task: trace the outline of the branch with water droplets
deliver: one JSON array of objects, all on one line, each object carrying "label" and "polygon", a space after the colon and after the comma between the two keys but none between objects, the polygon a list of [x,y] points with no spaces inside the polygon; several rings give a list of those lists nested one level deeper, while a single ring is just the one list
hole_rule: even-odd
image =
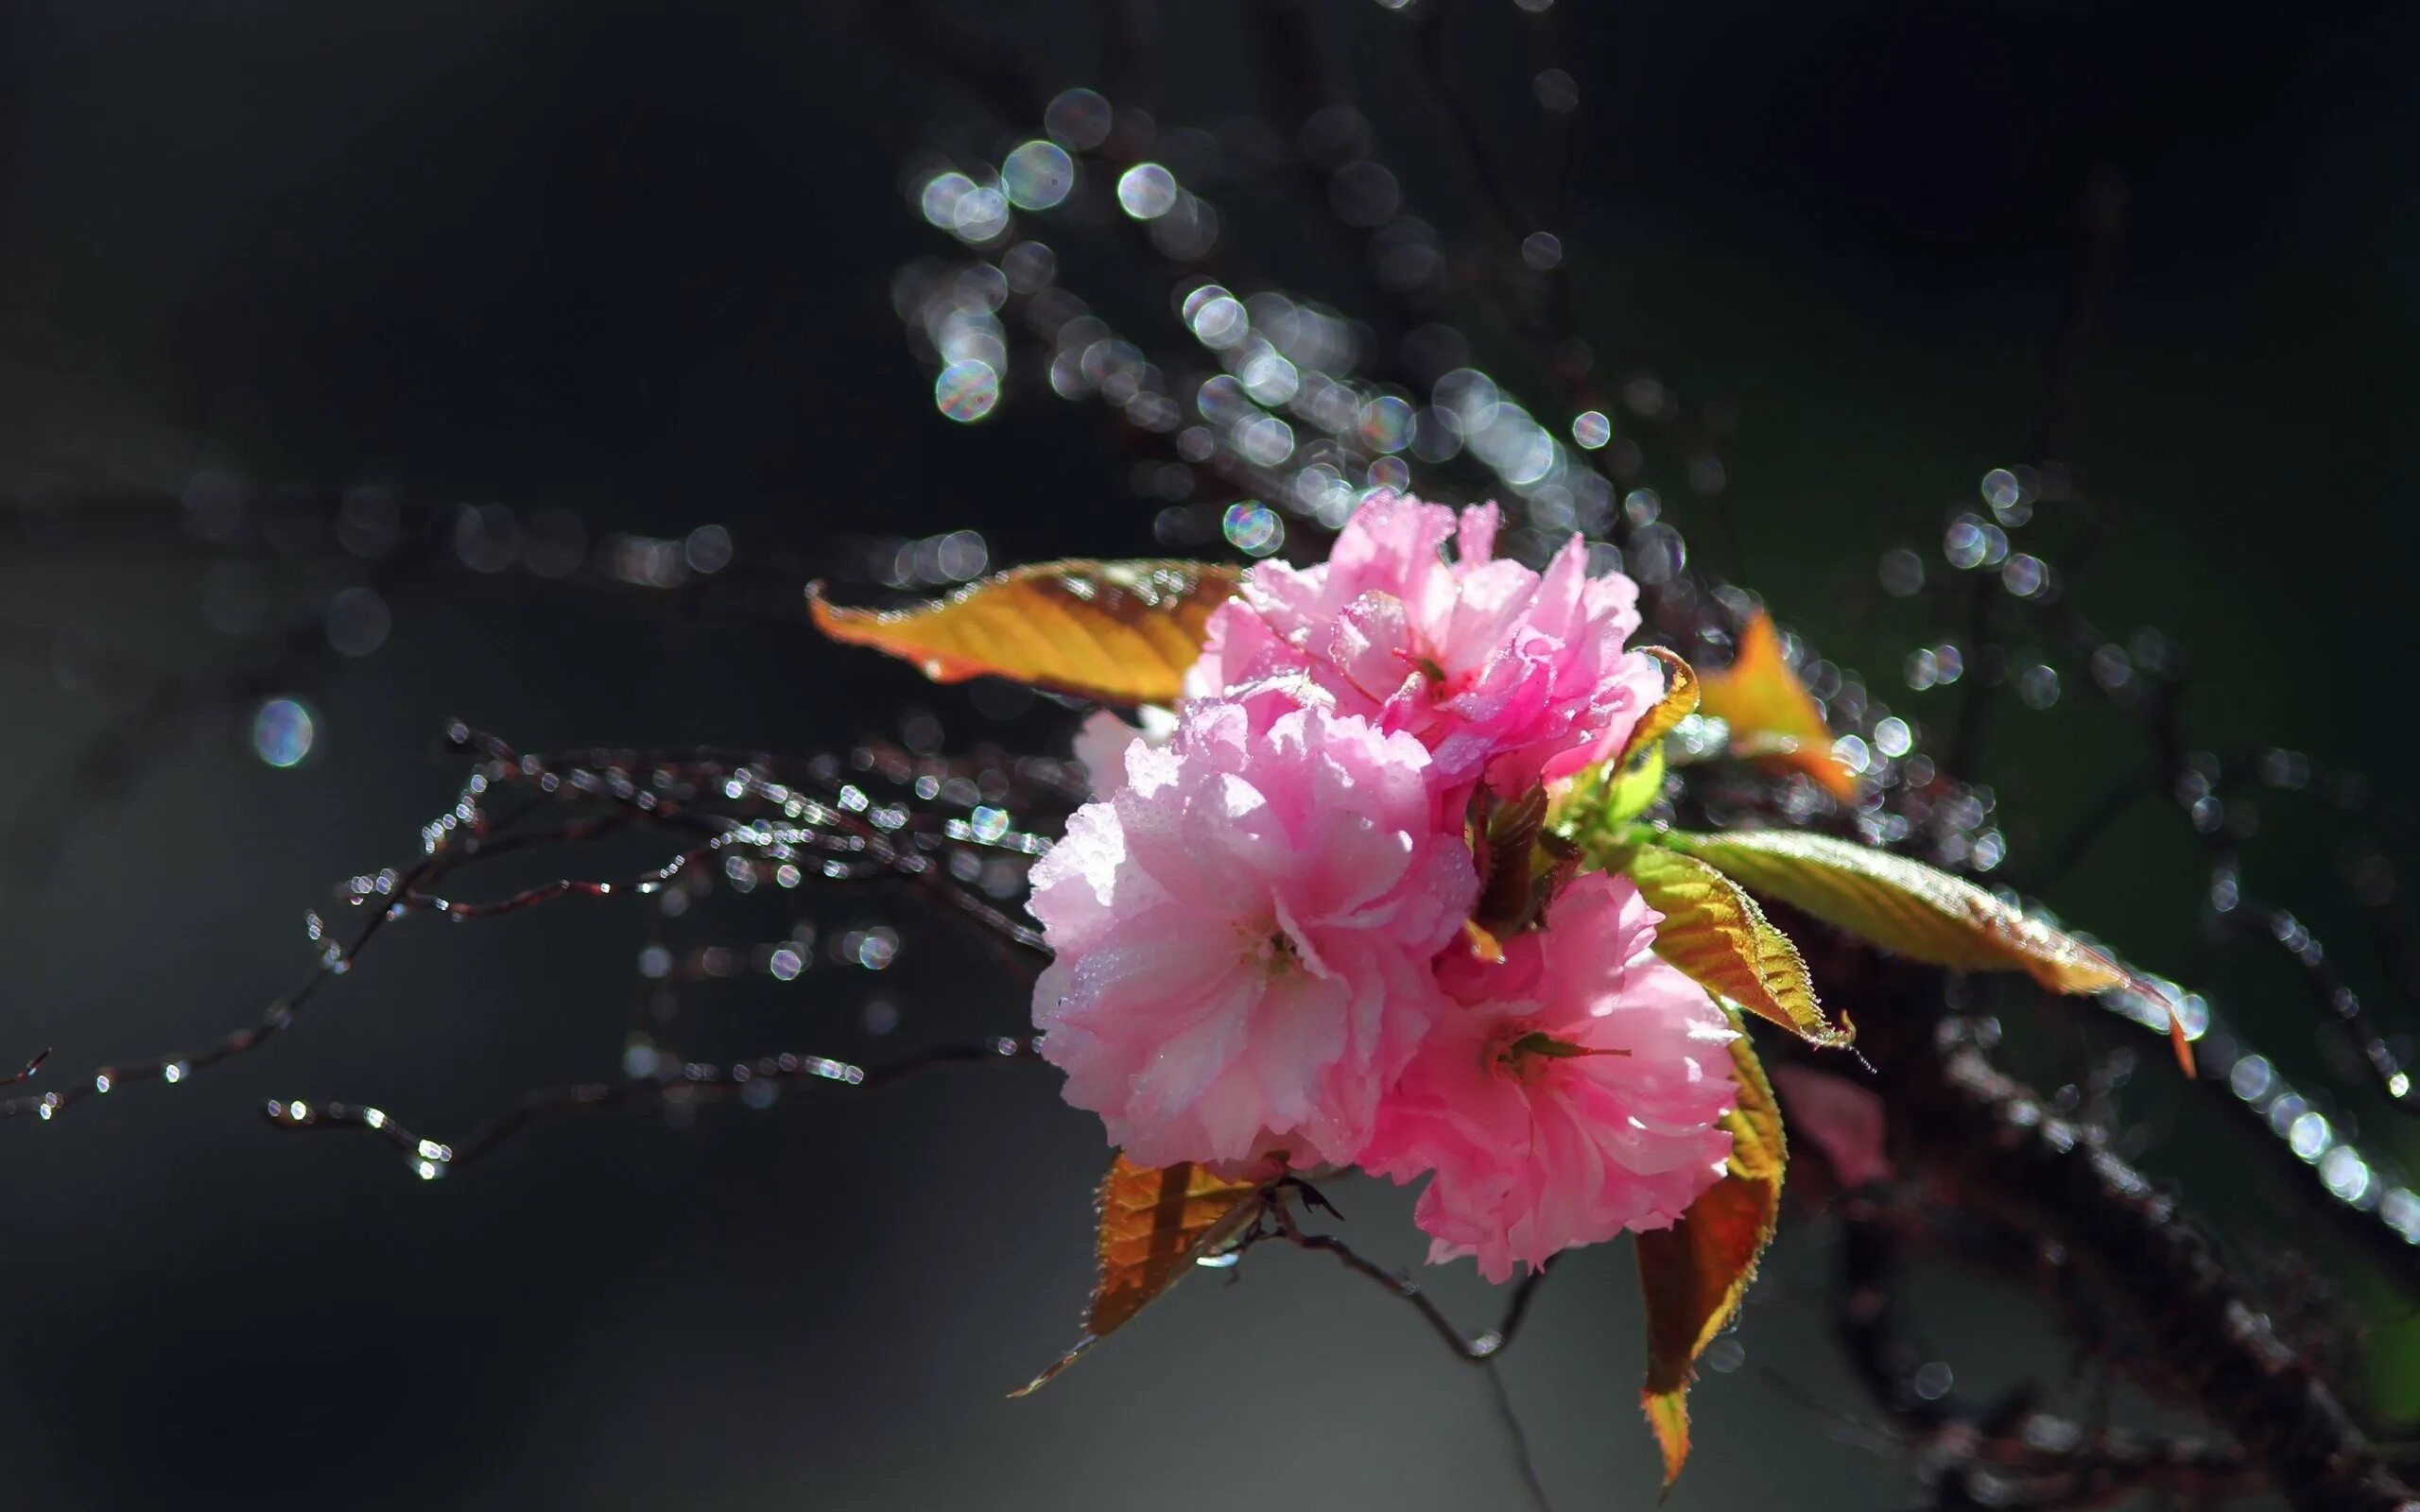
[{"label": "branch with water droplets", "polygon": [[2084,1130],[2049,1113],[2024,1087],[1997,1071],[1958,1022],[1929,1014],[1936,977],[1843,949],[1832,954],[1833,979],[1854,983],[1875,1007],[1861,1042],[1892,1085],[1903,1126],[1924,1130],[1903,1152],[1948,1180],[1961,1201],[2039,1229],[2060,1241],[2084,1279],[2131,1321],[2211,1422],[2232,1434],[2291,1504],[2314,1512],[2407,1512],[2415,1493],[2394,1477],[2308,1359],[2280,1339],[2259,1302],[2179,1205]]},{"label": "branch with water droplets", "polygon": [[[218,1043],[198,1053],[167,1052],[139,1060],[100,1066],[86,1079],[54,1091],[0,1100],[0,1120],[31,1115],[45,1121],[90,1098],[104,1095],[134,1083],[155,1080],[177,1086],[201,1072],[249,1053],[289,1027],[297,1013],[338,976],[345,974],[372,938],[398,915],[391,909],[374,913],[348,946],[326,941],[318,966],[293,991],[271,1002],[255,1023],[230,1033]],[[407,887],[442,872],[452,856],[442,850],[432,850],[428,857],[402,876]],[[322,937],[323,928],[314,914],[315,938]]]},{"label": "branch with water droplets", "polygon": [[873,1068],[827,1057],[785,1053],[723,1066],[689,1061],[619,1082],[591,1082],[532,1093],[458,1143],[427,1139],[376,1106],[271,1098],[263,1108],[270,1126],[295,1132],[354,1129],[376,1134],[405,1155],[417,1175],[425,1180],[486,1156],[530,1127],[565,1116],[673,1103],[696,1104],[764,1096],[767,1090],[792,1085],[827,1085],[874,1091],[942,1067],[1006,1063],[1038,1059],[1031,1038],[998,1037],[970,1043],[933,1047],[901,1061]]},{"label": "branch with water droplets", "polygon": [[[418,912],[465,919],[496,917],[572,897],[601,899],[656,891],[703,856],[736,848],[759,849],[771,857],[833,850],[815,876],[839,884],[900,875],[981,926],[985,936],[1028,966],[1039,950],[1039,936],[952,879],[928,851],[908,846],[845,804],[846,785],[830,782],[832,802],[808,801],[745,765],[813,769],[815,758],[781,760],[713,749],[620,754],[649,786],[602,762],[532,755],[458,721],[447,730],[451,745],[484,758],[445,812],[423,829],[424,855],[409,867],[354,877],[341,892],[347,903],[373,909],[349,941],[338,941],[318,913],[307,916],[320,956],[312,972],[292,991],[272,1001],[255,1022],[198,1052],[174,1051],[99,1067],[81,1082],[0,1100],[0,1119],[31,1116],[46,1121],[85,1101],[148,1080],[180,1086],[200,1072],[250,1053],[292,1025],[298,1013],[354,966],[372,941],[390,925]],[[579,847],[638,824],[686,833],[694,841],[666,864],[621,881],[556,880],[486,902],[448,897],[434,890],[443,879],[475,864],[556,844]],[[697,809],[652,787],[653,773],[677,771],[716,780],[723,795],[798,814],[798,823],[783,824]],[[934,847],[1000,845],[1021,834],[1003,824],[988,837],[965,832],[963,821],[930,816],[910,838]],[[528,830],[529,820],[579,799],[609,804],[603,815],[576,816],[551,830]],[[499,818],[489,808],[499,791],[528,788],[531,800]],[[28,1080],[42,1057],[0,1087]]]},{"label": "branch with water droplets", "polygon": [[[2237,1446],[2201,1436],[2135,1433],[2107,1425],[2097,1406],[2088,1423],[2039,1409],[2035,1391],[2023,1387],[1990,1404],[1957,1396],[1948,1365],[1913,1345],[1898,1305],[1906,1294],[1900,1264],[1912,1215],[1894,1212],[1886,1191],[1871,1186],[1845,1194],[1834,1209],[1841,1225],[1833,1297],[1834,1334],[1862,1388],[1893,1423],[1888,1441],[1914,1461],[1943,1507],[2009,1506],[2046,1512],[2107,1505],[2147,1492],[2208,1500],[2258,1492],[2267,1481]],[[2011,1229],[1988,1255],[1961,1254],[2000,1271],[2013,1260],[2028,1280],[2052,1288],[2083,1349],[2100,1347],[2101,1319],[2081,1319],[2074,1277],[2056,1246],[2032,1233]]]}]

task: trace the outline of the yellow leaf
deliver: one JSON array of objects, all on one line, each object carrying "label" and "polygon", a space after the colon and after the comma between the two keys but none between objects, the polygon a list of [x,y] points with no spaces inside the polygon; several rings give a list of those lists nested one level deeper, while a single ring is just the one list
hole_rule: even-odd
[{"label": "yellow leaf", "polygon": [[[2055,992],[2084,995],[2124,986],[2167,1000],[2107,956],[1958,877],[1887,851],[1828,836],[1789,831],[1752,831],[1718,834],[1668,834],[1667,842],[1704,861],[1750,887],[1910,959],[1962,971],[2021,971]],[[2181,1063],[2191,1070],[2190,1044],[2171,1009],[2170,1037]]]},{"label": "yellow leaf", "polygon": [[1624,770],[1640,752],[1659,744],[1681,720],[1697,712],[1701,700],[1700,682],[1692,667],[1677,654],[1660,646],[1642,646],[1637,649],[1663,663],[1668,675],[1668,690],[1660,702],[1638,722],[1613,765],[1615,771]]},{"label": "yellow leaf", "polygon": [[1856,796],[1856,778],[1832,753],[1832,739],[1818,705],[1784,659],[1780,639],[1769,613],[1759,609],[1742,628],[1734,662],[1724,671],[1703,675],[1699,704],[1704,713],[1724,719],[1733,732],[1737,750],[1780,760],[1812,777],[1836,798],[1844,800]]},{"label": "yellow leaf", "polygon": [[1637,816],[1661,796],[1667,766],[1663,739],[1698,707],[1698,680],[1691,667],[1676,654],[1661,647],[1646,646],[1638,649],[1661,662],[1669,674],[1665,696],[1639,720],[1616,757],[1571,781],[1558,794],[1555,821],[1565,828],[1575,821],[1588,828],[1611,829]]},{"label": "yellow leaf", "polygon": [[1736,1315],[1775,1228],[1786,1164],[1786,1146],[1777,1102],[1744,1033],[1732,1046],[1738,1105],[1723,1121],[1735,1139],[1727,1172],[1669,1229],[1639,1233],[1636,1244],[1649,1331],[1649,1368],[1642,1402],[1663,1454],[1667,1487],[1677,1478],[1689,1450],[1689,1425],[1685,1398],[1695,1361]]},{"label": "yellow leaf", "polygon": [[1132,1164],[1120,1154],[1103,1179],[1098,1194],[1099,1278],[1086,1315],[1082,1338],[1062,1357],[1011,1397],[1021,1397],[1040,1388],[1176,1283],[1202,1254],[1241,1231],[1258,1211],[1256,1181],[1225,1179],[1189,1161],[1156,1169]]},{"label": "yellow leaf", "polygon": [[2088,994],[2126,984],[2126,972],[2109,958],[1956,876],[1888,851],[1839,838],[1795,831],[1768,830],[1709,834],[1669,833],[1663,838],[1751,887],[1911,959],[1962,971],[2023,970],[2055,991]]},{"label": "yellow leaf", "polygon": [[824,598],[821,582],[808,586],[809,609],[816,626],[834,640],[873,647],[915,663],[935,681],[953,682],[989,674],[1063,693],[1116,703],[1174,703],[1182,690],[1183,674],[1198,658],[1208,616],[1236,592],[1241,575],[1233,567],[1176,560],[1074,561],[1026,566],[974,583],[944,599],[900,610],[879,611],[834,607]]},{"label": "yellow leaf", "polygon": [[1657,845],[1644,845],[1632,851],[1616,865],[1635,882],[1649,905],[1664,916],[1654,937],[1657,954],[1711,991],[1819,1045],[1846,1045],[1851,1035],[1826,1018],[1799,953],[1745,891],[1710,865]]}]

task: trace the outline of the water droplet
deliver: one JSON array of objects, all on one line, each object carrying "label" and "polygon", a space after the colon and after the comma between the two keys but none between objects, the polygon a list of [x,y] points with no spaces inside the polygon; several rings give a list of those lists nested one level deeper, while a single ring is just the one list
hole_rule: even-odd
[{"label": "water droplet", "polygon": [[2008,592],[2018,597],[2031,597],[2042,592],[2049,578],[2048,568],[2040,558],[2028,554],[2019,554],[2010,558],[2001,570],[2001,583]]},{"label": "water droplet", "polygon": [[708,524],[693,529],[683,541],[683,557],[690,569],[702,575],[711,575],[721,571],[730,564],[734,554],[733,540],[728,530],[720,524]]},{"label": "water droplet", "polygon": [[2016,690],[2020,700],[2031,709],[2044,710],[2057,703],[2061,690],[2059,677],[2055,670],[2045,664],[2037,664],[2022,669],[2016,679]]},{"label": "water droplet", "polygon": [[2320,1174],[2323,1184],[2338,1198],[2349,1204],[2359,1205],[2369,1195],[2374,1185],[2371,1169],[2359,1152],[2349,1145],[2340,1144],[2326,1152],[2320,1163]]},{"label": "water droplet", "polygon": [[2315,1161],[2331,1147],[2334,1140],[2334,1132],[2326,1118],[2314,1111],[2306,1111],[2294,1119],[2287,1133],[2288,1143],[2295,1155],[2307,1161]]},{"label": "water droplet", "polygon": [[1066,150],[1053,142],[1034,139],[1022,144],[1005,156],[1001,169],[1001,182],[1009,201],[1020,210],[1046,211],[1064,201],[1073,189],[1077,175],[1076,164]]},{"label": "water droplet", "polygon": [[1116,194],[1120,205],[1127,215],[1138,220],[1151,220],[1167,215],[1175,205],[1179,190],[1175,180],[1167,168],[1156,163],[1145,162],[1129,168],[1118,180]]},{"label": "water droplet", "polygon": [[1922,1366],[1910,1380],[1909,1385],[1913,1394],[1921,1400],[1927,1401],[1937,1401],[1948,1393],[1954,1383],[1954,1376],[1951,1368],[1945,1362],[1934,1361]]},{"label": "water droplet", "polygon": [[1062,93],[1050,101],[1044,113],[1045,129],[1057,141],[1077,151],[1085,151],[1099,146],[1109,135],[1114,119],[1110,104],[1100,94],[1086,88],[1072,88]]},{"label": "water droplet", "polygon": [[280,769],[294,767],[305,759],[313,748],[316,730],[312,713],[302,702],[291,697],[279,697],[267,700],[256,713],[251,730],[252,747],[259,760]]},{"label": "water droplet", "polygon": [[358,586],[343,590],[331,601],[326,619],[326,638],[331,648],[348,657],[365,657],[378,649],[387,641],[391,629],[391,614],[384,598],[373,589]]},{"label": "water droplet", "polygon": [[870,971],[884,971],[895,960],[900,946],[897,933],[886,926],[878,926],[862,933],[856,953],[856,963]]},{"label": "water droplet", "polygon": [[1878,575],[1884,591],[1896,597],[1910,597],[1922,590],[1925,576],[1923,559],[1912,550],[1899,548],[1886,553],[1880,559]]},{"label": "water droplet", "polygon": [[649,1079],[659,1071],[662,1057],[651,1041],[641,1036],[634,1036],[627,1042],[622,1063],[625,1075],[632,1079]]},{"label": "water droplet", "polygon": [[982,419],[993,411],[1000,397],[999,376],[991,364],[977,359],[952,363],[937,376],[934,388],[935,405],[944,417],[963,424]]},{"label": "water droplet", "polygon": [[1952,565],[1962,570],[1972,569],[1985,562],[1989,543],[1984,534],[1986,527],[1973,515],[1962,515],[1946,528],[1944,538],[1944,555]]},{"label": "water droplet", "polygon": [[1221,528],[1226,540],[1239,549],[1254,556],[1267,556],[1283,544],[1284,524],[1275,513],[1260,503],[1247,500],[1231,505],[1222,515]]}]

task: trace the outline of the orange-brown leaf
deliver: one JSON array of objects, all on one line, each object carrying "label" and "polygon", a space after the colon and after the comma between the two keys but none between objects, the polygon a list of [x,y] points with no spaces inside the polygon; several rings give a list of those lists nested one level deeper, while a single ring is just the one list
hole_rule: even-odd
[{"label": "orange-brown leaf", "polygon": [[1063,693],[1117,703],[1174,703],[1181,692],[1184,672],[1198,659],[1209,615],[1234,593],[1241,578],[1234,567],[1177,560],[1099,561],[1071,560],[1021,567],[974,583],[944,599],[899,610],[880,611],[835,607],[824,598],[821,583],[808,586],[809,607],[815,625],[832,639],[877,649],[913,662],[937,682],[952,682],[989,674]]},{"label": "orange-brown leaf", "polygon": [[1082,1338],[1063,1356],[1012,1396],[1022,1397],[1043,1386],[1176,1283],[1203,1253],[1240,1231],[1257,1211],[1255,1181],[1225,1179],[1192,1162],[1153,1169],[1133,1164],[1120,1155],[1104,1177],[1098,1194],[1099,1278],[1086,1314]]},{"label": "orange-brown leaf", "polygon": [[1642,1403],[1662,1452],[1667,1487],[1678,1476],[1689,1451],[1689,1422],[1685,1399],[1696,1360],[1736,1314],[1775,1227],[1786,1163],[1786,1148],[1777,1101],[1744,1034],[1732,1044],[1738,1105],[1723,1121],[1735,1139],[1727,1174],[1699,1198],[1671,1228],[1637,1235],[1637,1252],[1649,1330],[1649,1366]]},{"label": "orange-brown leaf", "polygon": [[1467,919],[1463,925],[1463,938],[1473,955],[1488,964],[1501,964],[1505,958],[1501,943],[1495,935],[1474,919]]},{"label": "orange-brown leaf", "polygon": [[1733,664],[1723,671],[1703,675],[1700,689],[1700,708],[1707,714],[1726,720],[1738,747],[1787,763],[1813,778],[1836,798],[1845,800],[1855,796],[1856,777],[1832,754],[1832,739],[1817,703],[1789,665],[1770,614],[1759,608],[1743,627]]}]

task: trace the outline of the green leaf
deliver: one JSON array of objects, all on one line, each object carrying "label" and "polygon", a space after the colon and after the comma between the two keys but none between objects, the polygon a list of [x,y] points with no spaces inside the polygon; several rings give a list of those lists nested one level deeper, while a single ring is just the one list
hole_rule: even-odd
[{"label": "green leaf", "polygon": [[1771,830],[1714,834],[1667,833],[1660,839],[1713,866],[1751,888],[1913,960],[1964,971],[2022,971],[2056,992],[2087,994],[2129,984],[2128,973],[2111,959],[1960,878],[1895,854],[1839,838],[1798,832]]},{"label": "green leaf", "polygon": [[1664,916],[1656,930],[1655,952],[1712,992],[1819,1045],[1844,1045],[1851,1034],[1826,1018],[1799,953],[1746,892],[1712,866],[1674,850],[1647,844],[1610,858],[1609,868],[1626,872],[1635,882],[1649,905]]},{"label": "green leaf", "polygon": [[[1963,971],[2021,971],[2053,992],[2086,995],[2124,986],[2168,1001],[2111,958],[1958,877],[1895,854],[1829,836],[1786,831],[1758,831],[1714,834],[1666,833],[1659,840],[1701,858],[1749,886],[1911,960]],[[2182,1021],[2170,1006],[2170,1040],[2180,1065],[2191,1074],[2194,1056]]]},{"label": "green leaf", "polygon": [[1610,834],[1651,806],[1661,794],[1667,767],[1666,737],[1697,709],[1699,679],[1688,664],[1675,653],[1657,645],[1635,648],[1663,664],[1668,676],[1667,691],[1661,699],[1640,718],[1616,756],[1591,766],[1556,789],[1548,823],[1555,833],[1575,840],[1588,834]]},{"label": "green leaf", "polygon": [[1544,1031],[1532,1031],[1520,1037],[1505,1046],[1498,1058],[1509,1063],[1517,1063],[1523,1056],[1534,1055],[1548,1058],[1579,1058],[1602,1056],[1628,1057],[1631,1053],[1628,1049],[1592,1048],[1558,1040]]},{"label": "green leaf", "polygon": [[1669,677],[1665,696],[1638,721],[1617,756],[1603,766],[1598,778],[1602,792],[1589,795],[1598,799],[1594,806],[1603,826],[1618,825],[1637,816],[1660,797],[1667,765],[1664,749],[1665,739],[1679,723],[1698,710],[1700,683],[1691,666],[1675,653],[1659,646],[1644,646],[1637,649],[1662,663]]},{"label": "green leaf", "polygon": [[1667,773],[1667,761],[1661,742],[1644,748],[1614,776],[1603,796],[1602,813],[1606,824],[1617,825],[1637,817],[1660,797]]},{"label": "green leaf", "polygon": [[1788,1157],[1778,1104],[1744,1032],[1731,1046],[1738,1102],[1723,1121],[1735,1141],[1726,1174],[1668,1229],[1637,1234],[1636,1248],[1649,1331],[1649,1370],[1641,1401],[1663,1454],[1667,1487],[1677,1478],[1689,1451],[1689,1423],[1685,1398],[1696,1360],[1736,1315],[1774,1230]]}]

